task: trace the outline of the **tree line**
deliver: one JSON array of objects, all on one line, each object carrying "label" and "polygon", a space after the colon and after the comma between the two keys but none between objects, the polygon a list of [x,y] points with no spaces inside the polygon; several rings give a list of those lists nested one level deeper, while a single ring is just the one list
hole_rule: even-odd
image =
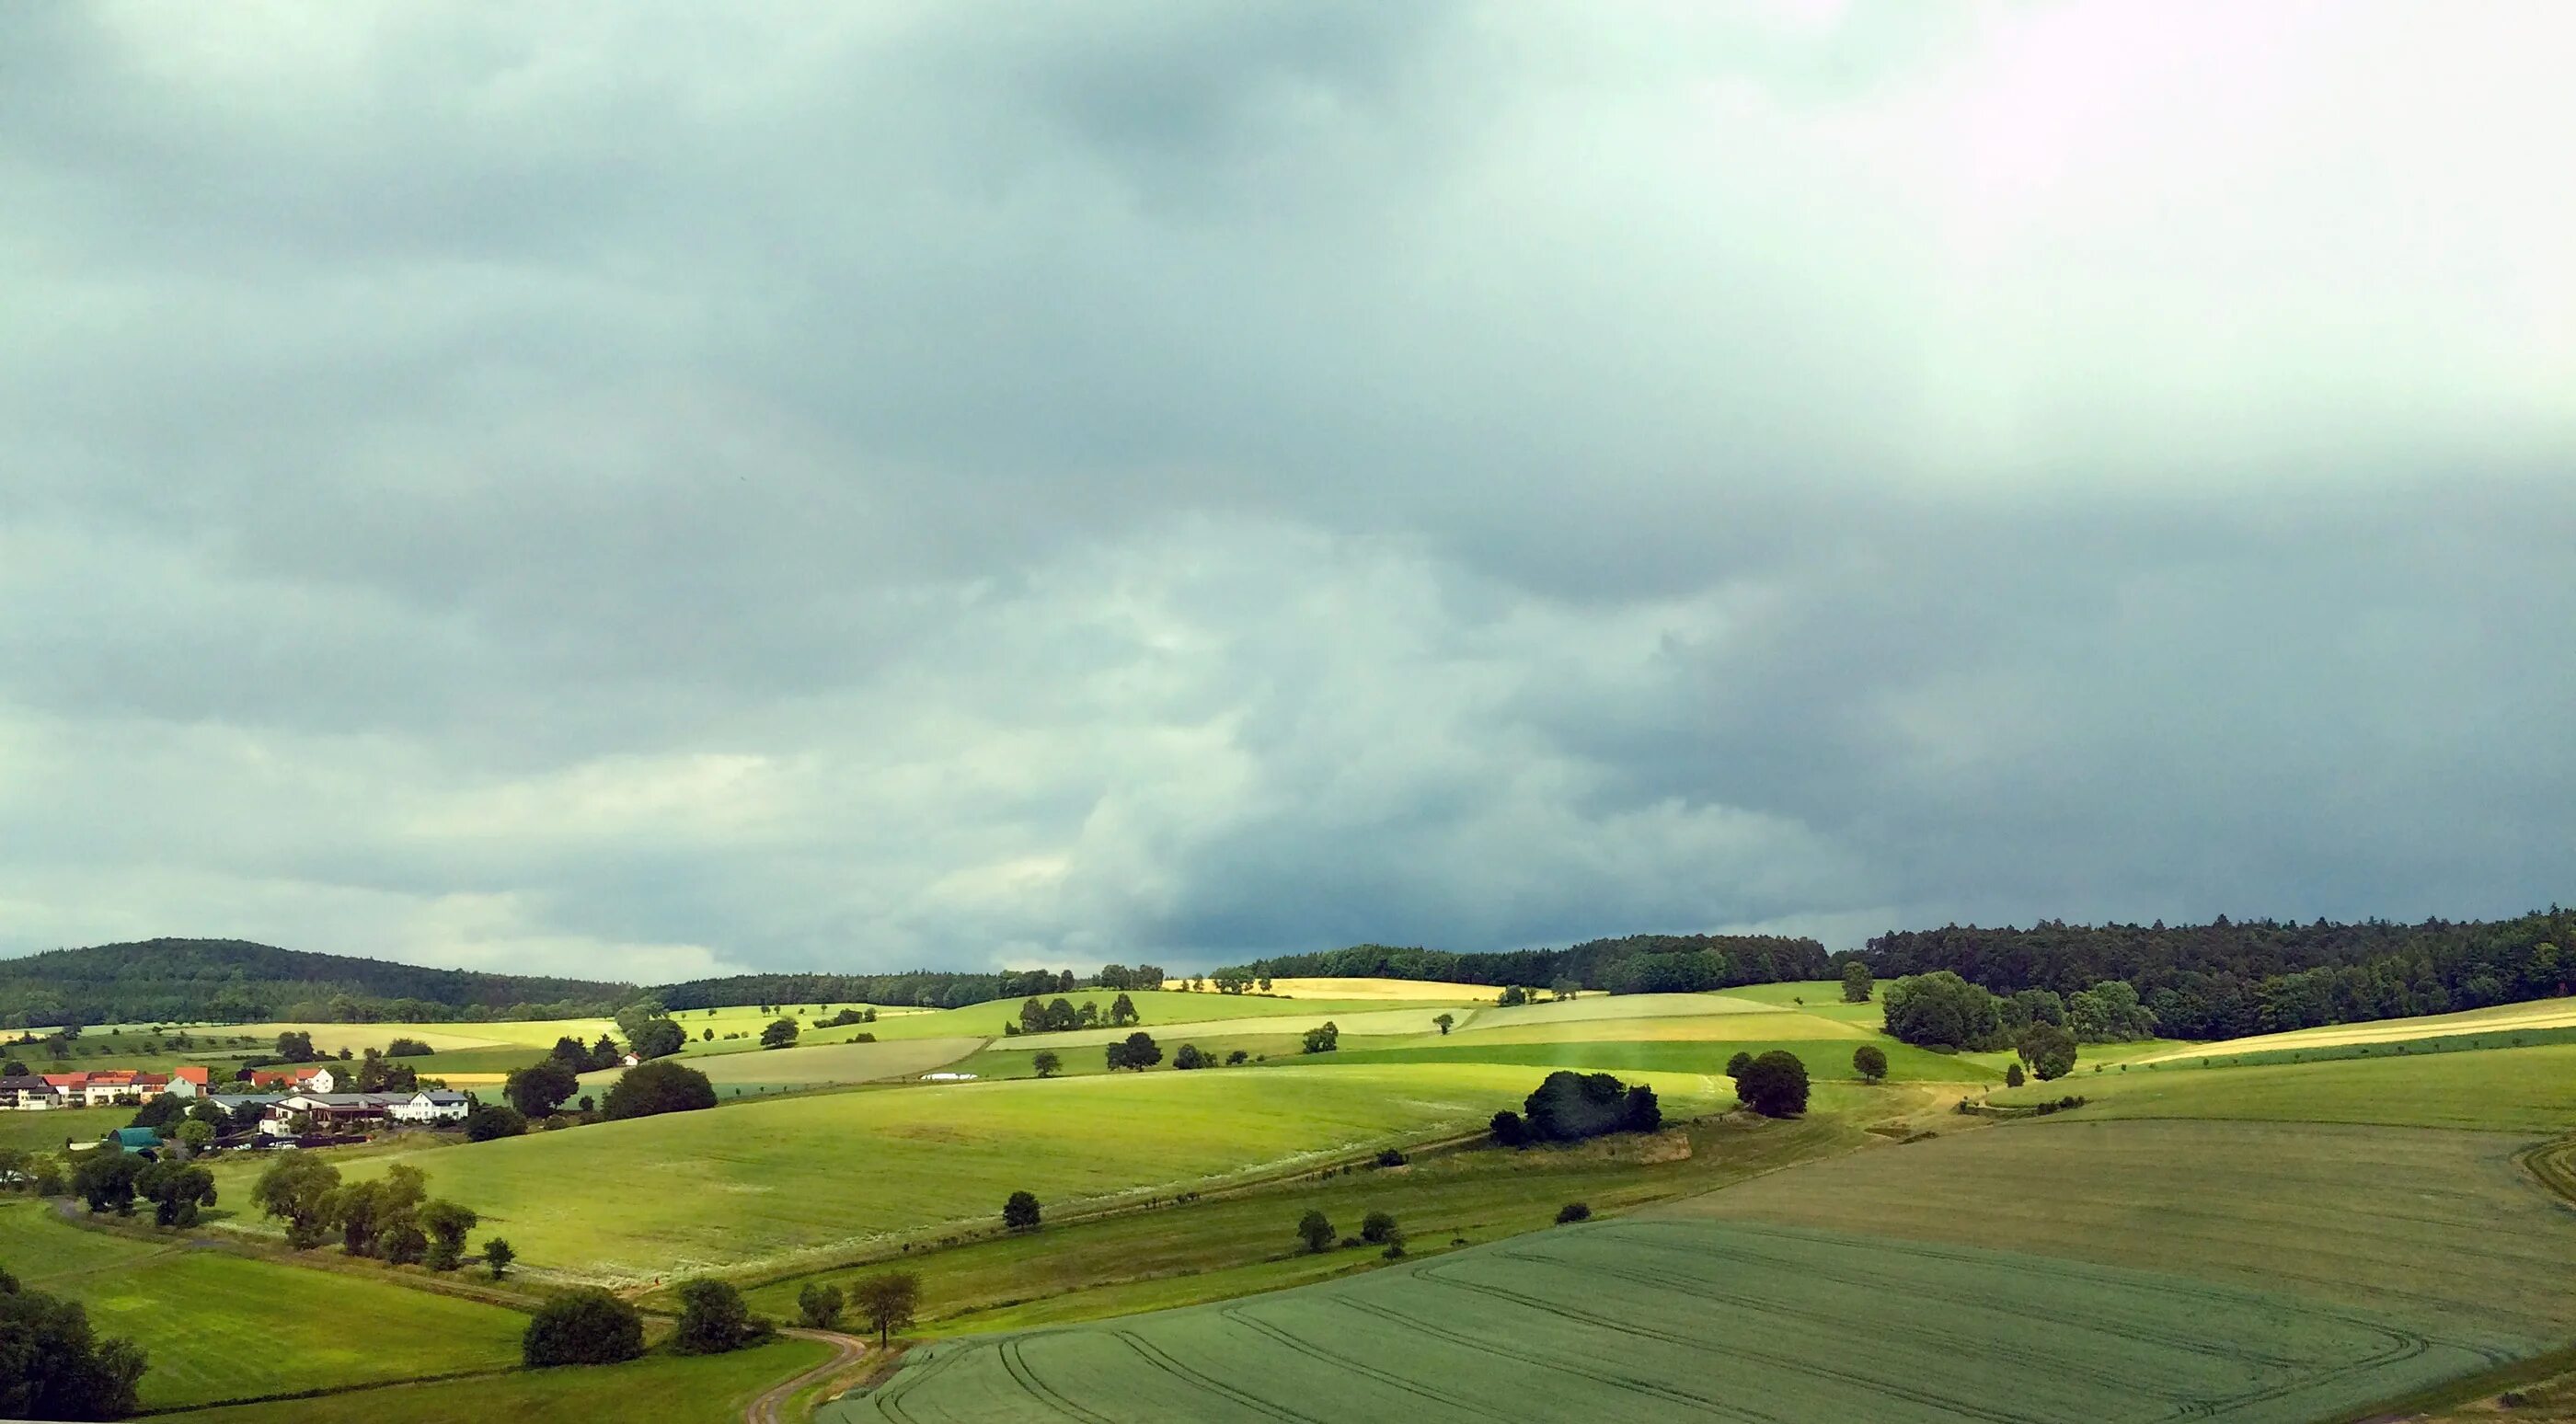
[{"label": "tree line", "polygon": [[2037,988],[2068,997],[2111,981],[2130,986],[2158,1033],[2176,1038],[2211,1039],[2483,1007],[2576,993],[2576,910],[2552,909],[2494,922],[2352,923],[2215,920],[2205,925],[2073,925],[2047,920],[2027,929],[1963,927],[1889,933],[1870,940],[1863,957],[1874,975],[1886,978],[1945,971],[1999,996]]},{"label": "tree line", "polygon": [[1467,983],[1499,987],[1559,985],[1624,992],[1690,992],[1751,984],[1827,978],[1836,973],[1832,958],[1814,938],[1758,935],[1642,934],[1585,941],[1562,949],[1539,948],[1492,952],[1460,952],[1369,944],[1322,952],[1264,958],[1211,972],[1210,979],[1263,980],[1275,977],[1370,977]]},{"label": "tree line", "polygon": [[442,1021],[474,1017],[577,1017],[604,1013],[636,991],[620,983],[422,967],[372,959],[290,950],[248,941],[163,938],[46,952],[0,962],[0,1026],[41,1027],[64,1023],[219,1021]]}]

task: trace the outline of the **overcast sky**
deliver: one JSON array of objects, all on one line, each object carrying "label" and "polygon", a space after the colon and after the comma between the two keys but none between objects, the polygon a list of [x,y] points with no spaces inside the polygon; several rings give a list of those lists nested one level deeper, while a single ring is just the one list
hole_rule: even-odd
[{"label": "overcast sky", "polygon": [[0,954],[161,934],[644,981],[736,969],[1209,963],[1372,940],[1482,950],[1649,929],[1785,928],[1841,944],[1946,920],[2501,915],[2569,898],[2576,876],[2576,133],[2576,8],[2538,3],[1597,4],[596,5],[13,5],[0,10]]}]

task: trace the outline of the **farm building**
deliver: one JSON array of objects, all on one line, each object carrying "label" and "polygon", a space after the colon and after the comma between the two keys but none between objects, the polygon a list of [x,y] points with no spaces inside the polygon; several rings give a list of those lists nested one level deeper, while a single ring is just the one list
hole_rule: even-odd
[{"label": "farm building", "polygon": [[388,1108],[388,1116],[397,1121],[413,1123],[431,1123],[461,1121],[473,1106],[471,1099],[461,1091],[438,1089],[418,1091]]},{"label": "farm building", "polygon": [[473,1103],[465,1093],[441,1089],[410,1092],[339,1093],[308,1092],[285,1095],[271,1101],[257,1131],[270,1136],[299,1135],[294,1121],[302,1117],[311,1132],[337,1134],[368,1131],[397,1123],[430,1124],[463,1120]]},{"label": "farm building", "polygon": [[250,1081],[255,1088],[275,1087],[303,1093],[330,1095],[338,1082],[327,1065],[309,1064],[276,1069],[253,1069]]},{"label": "farm building", "polygon": [[102,1140],[102,1146],[112,1146],[131,1155],[154,1151],[160,1147],[161,1141],[155,1129],[144,1127],[126,1127],[112,1130]]}]

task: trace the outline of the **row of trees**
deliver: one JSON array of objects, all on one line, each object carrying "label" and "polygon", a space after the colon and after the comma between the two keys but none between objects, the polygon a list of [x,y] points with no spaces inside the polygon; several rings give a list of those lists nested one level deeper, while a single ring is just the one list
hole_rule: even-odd
[{"label": "row of trees", "polygon": [[[617,1077],[597,1106],[604,1120],[617,1120],[715,1107],[718,1096],[703,1072],[668,1058],[638,1064]],[[464,1125],[469,1139],[480,1140],[523,1133],[528,1120],[554,1117],[580,1088],[579,1078],[563,1058],[553,1056],[508,1074],[502,1087],[511,1117],[506,1118],[481,1103],[470,1111]]]},{"label": "row of trees", "polygon": [[426,1022],[479,1019],[575,1017],[608,1013],[635,992],[628,985],[550,977],[501,975],[289,950],[245,941],[165,938],[43,953],[0,962],[0,1026],[16,1028],[123,1022]]},{"label": "row of trees", "polygon": [[1005,1020],[1004,1032],[1007,1037],[1101,1027],[1123,1027],[1140,1022],[1141,1016],[1128,993],[1121,992],[1112,1001],[1105,1017],[1096,1001],[1086,999],[1078,1008],[1065,998],[1058,997],[1047,1003],[1033,996],[1022,1003],[1016,1021]]},{"label": "row of trees", "polygon": [[[466,1236],[480,1222],[477,1213],[459,1204],[427,1196],[425,1173],[408,1163],[396,1163],[380,1178],[343,1182],[338,1168],[315,1154],[290,1154],[270,1166],[253,1185],[253,1200],[265,1216],[282,1220],[290,1248],[308,1250],[337,1234],[344,1255],[379,1259],[394,1265],[419,1263],[441,1272],[457,1270],[463,1261]],[[485,1258],[492,1277],[500,1278],[512,1257],[506,1242],[496,1237],[485,1243]]]},{"label": "row of trees", "polygon": [[1357,1237],[1342,1239],[1327,1215],[1319,1209],[1308,1209],[1296,1224],[1296,1236],[1307,1252],[1317,1254],[1333,1249],[1337,1243],[1344,1246],[1374,1245],[1381,1247],[1381,1254],[1390,1260],[1405,1255],[1405,1235],[1393,1215],[1381,1210],[1367,1212]]},{"label": "row of trees", "polygon": [[1318,953],[1271,957],[1213,971],[1211,976],[1254,981],[1294,976],[1371,977],[1459,982],[1501,987],[1565,983],[1620,992],[1688,992],[1749,984],[1825,978],[1835,973],[1832,960],[1818,941],[1807,937],[1655,934],[1591,940],[1564,948],[1467,953],[1367,944]]},{"label": "row of trees", "polygon": [[2017,1046],[2035,1026],[2058,1030],[2075,1042],[2118,1042],[2150,1037],[2159,1029],[2159,1015],[2142,1003],[2134,987],[2123,980],[2106,980],[2064,996],[2050,989],[2026,988],[2001,996],[1952,972],[1944,970],[1900,978],[1881,995],[1886,1032],[1902,1041],[1924,1047],[1992,1051]]}]

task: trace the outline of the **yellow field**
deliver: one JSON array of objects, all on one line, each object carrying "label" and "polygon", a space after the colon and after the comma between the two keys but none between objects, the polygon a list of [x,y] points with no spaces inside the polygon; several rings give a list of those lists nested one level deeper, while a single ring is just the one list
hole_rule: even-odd
[{"label": "yellow field", "polygon": [[2576,998],[2558,998],[2438,1015],[2345,1024],[2174,1047],[2133,1061],[2149,1063],[2279,1049],[2313,1048],[2362,1043],[2402,1041],[2458,1033],[2488,1032],[2576,1026]]},{"label": "yellow field", "polygon": [[614,1022],[600,1017],[565,1020],[444,1024],[269,1022],[224,1030],[263,1039],[273,1039],[280,1033],[290,1031],[310,1032],[316,1050],[334,1054],[344,1047],[356,1054],[369,1047],[384,1048],[395,1036],[415,1039],[440,1052],[515,1046],[550,1047],[560,1036],[573,1035],[590,1042],[603,1033],[615,1035]]},{"label": "yellow field", "polygon": [[1490,1017],[1483,1015],[1465,1028],[1454,1030],[1449,1042],[1475,1045],[1574,1042],[1758,1042],[1769,1041],[1788,1042],[1834,1039],[1867,1040],[1878,1036],[1860,1026],[1813,1014],[1785,1011],[1623,1018],[1589,1018],[1487,1026]]},{"label": "yellow field", "polygon": [[[1281,997],[1363,1000],[1462,1002],[1491,1004],[1500,992],[1495,987],[1444,981],[1421,981],[1368,977],[1335,978],[1325,977],[1290,977],[1273,979],[1270,993]],[[1167,987],[1181,981],[1166,981]]]}]

